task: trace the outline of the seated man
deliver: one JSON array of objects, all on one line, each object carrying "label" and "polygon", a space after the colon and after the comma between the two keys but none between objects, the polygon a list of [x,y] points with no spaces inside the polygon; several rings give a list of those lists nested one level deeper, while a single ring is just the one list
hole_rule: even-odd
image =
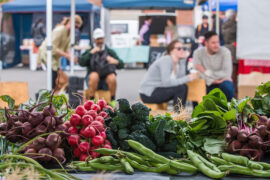
[{"label": "seated man", "polygon": [[104,34],[103,30],[98,28],[94,30],[93,35],[94,43],[93,48],[86,50],[82,55],[79,60],[79,64],[88,68],[86,79],[89,87],[90,99],[94,99],[94,94],[97,89],[110,90],[112,102],[115,100],[116,88],[116,68],[123,68],[123,63],[112,49],[108,48],[104,43]]},{"label": "seated man", "polygon": [[205,47],[199,49],[194,52],[194,64],[196,69],[200,72],[202,77],[206,80],[207,88],[207,93],[209,93],[212,89],[216,88],[220,88],[224,93],[229,101],[234,97],[234,87],[231,76],[232,76],[232,57],[230,51],[224,47],[220,47],[219,39],[218,35],[214,32],[209,31],[205,35]]}]

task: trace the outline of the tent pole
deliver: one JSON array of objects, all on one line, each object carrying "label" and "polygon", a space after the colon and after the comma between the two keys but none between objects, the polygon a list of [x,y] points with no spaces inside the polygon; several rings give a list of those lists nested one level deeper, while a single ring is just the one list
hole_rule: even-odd
[{"label": "tent pole", "polygon": [[52,0],[47,0],[46,7],[46,24],[47,44],[47,88],[48,90],[52,90]]},{"label": "tent pole", "polygon": [[208,30],[211,31],[212,29],[212,0],[210,0],[208,1],[209,7],[209,13],[208,24],[209,22]]},{"label": "tent pole", "polygon": [[220,30],[220,26],[219,28],[220,24],[220,20],[219,22],[220,14],[220,7],[219,0],[216,0],[216,32],[219,36]]},{"label": "tent pole", "polygon": [[70,50],[71,56],[70,60],[71,64],[70,72],[72,76],[74,73],[74,53],[75,37],[75,0],[71,0],[71,31],[70,33],[71,37],[70,42],[71,48]]}]

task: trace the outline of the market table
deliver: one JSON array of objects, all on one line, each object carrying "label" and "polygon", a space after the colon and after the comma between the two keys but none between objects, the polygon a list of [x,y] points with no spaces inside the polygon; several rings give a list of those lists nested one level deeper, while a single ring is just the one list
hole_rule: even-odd
[{"label": "market table", "polygon": [[[124,173],[123,173],[101,174],[90,173],[84,174],[71,174],[74,176],[80,179],[84,180],[88,180],[94,178],[98,179],[115,180],[163,180],[207,180],[212,179],[207,177],[200,173],[194,174],[196,175],[191,175],[184,173],[182,173],[182,175],[173,176],[169,176],[164,174],[160,174],[144,172],[140,172],[136,171],[133,175],[128,175]],[[227,180],[239,180],[243,179],[248,180],[266,180],[266,178],[258,178],[246,176],[234,175],[229,175],[222,179]]]},{"label": "market table", "polygon": [[117,54],[118,55],[120,59],[122,59],[124,63],[135,63],[137,62],[148,63],[149,57],[149,53],[150,47],[148,46],[135,46],[131,47],[127,47],[117,48],[112,48]]}]

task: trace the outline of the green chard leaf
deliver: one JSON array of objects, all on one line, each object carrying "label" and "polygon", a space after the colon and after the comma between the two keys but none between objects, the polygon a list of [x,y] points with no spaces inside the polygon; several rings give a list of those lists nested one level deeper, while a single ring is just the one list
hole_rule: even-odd
[{"label": "green chard leaf", "polygon": [[15,107],[15,100],[9,96],[7,95],[2,95],[1,97],[0,95],[0,99],[8,104],[9,108],[10,109],[14,109]]}]

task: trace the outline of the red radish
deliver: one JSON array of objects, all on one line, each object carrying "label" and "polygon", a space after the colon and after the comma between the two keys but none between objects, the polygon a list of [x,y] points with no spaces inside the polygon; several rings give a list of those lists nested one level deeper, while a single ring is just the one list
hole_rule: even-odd
[{"label": "red radish", "polygon": [[108,115],[105,111],[103,111],[99,113],[99,116],[102,116],[105,120],[108,116]]},{"label": "red radish", "polygon": [[95,135],[92,139],[92,144],[97,147],[99,147],[104,144],[104,138],[102,136],[98,135],[96,137]]},{"label": "red radish", "polygon": [[66,129],[70,128],[72,126],[70,122],[71,121],[67,121],[63,124],[67,127]]},{"label": "red radish", "polygon": [[114,110],[111,106],[107,105],[104,109],[110,109],[113,113],[114,111]]},{"label": "red radish", "polygon": [[87,154],[81,154],[80,157],[80,161],[86,161],[84,160],[88,159],[88,157],[91,157]]},{"label": "red radish", "polygon": [[95,136],[96,135],[96,131],[94,127],[93,126],[89,126],[85,128],[85,137],[87,138],[91,138]]},{"label": "red radish", "polygon": [[86,114],[86,115],[83,116],[81,120],[82,123],[84,127],[86,127],[90,124],[92,124],[90,123],[94,120],[92,116]]},{"label": "red radish", "polygon": [[104,127],[102,123],[99,121],[94,121],[91,123],[91,127],[92,125],[96,130],[100,132],[104,131]]},{"label": "red radish", "polygon": [[110,145],[111,147],[111,142],[109,140],[105,140],[104,144],[106,145]]},{"label": "red radish", "polygon": [[103,146],[103,148],[112,149],[112,147],[110,145],[106,144]]},{"label": "red radish", "polygon": [[102,109],[107,106],[107,102],[104,100],[99,100],[97,104],[99,105],[101,109]]},{"label": "red radish", "polygon": [[97,116],[95,120],[98,121],[100,121],[103,125],[104,123],[104,118],[101,116]]},{"label": "red radish", "polygon": [[87,128],[82,128],[80,131],[80,135],[84,137],[86,137],[85,129]]},{"label": "red radish", "polygon": [[71,134],[78,134],[78,129],[76,127],[72,126],[68,129],[68,132]]},{"label": "red radish", "polygon": [[105,131],[103,131],[99,134],[105,139],[106,139],[106,135]]},{"label": "red radish", "polygon": [[77,146],[80,142],[80,136],[78,135],[72,135],[68,137],[68,142],[70,145]]},{"label": "red radish", "polygon": [[101,109],[99,105],[95,104],[94,103],[91,107],[91,110],[93,110],[97,112],[99,112]]},{"label": "red radish", "polygon": [[81,152],[79,148],[76,148],[76,150],[75,148],[73,152],[75,157],[80,158],[81,154]]},{"label": "red radish", "polygon": [[96,111],[92,110],[89,111],[85,114],[92,116],[94,120],[96,118],[98,114],[97,113]]},{"label": "red radish", "polygon": [[91,106],[96,103],[93,102],[95,101],[89,100],[87,100],[84,104],[84,108],[87,110],[91,110]]},{"label": "red radish", "polygon": [[79,144],[79,148],[82,153],[86,153],[90,151],[90,147],[91,148],[89,143],[87,142],[82,142]]},{"label": "red radish", "polygon": [[81,105],[77,106],[77,107],[75,111],[75,113],[81,116],[81,117],[86,114],[87,111],[85,109],[82,105]]},{"label": "red radish", "polygon": [[90,153],[92,158],[94,159],[99,157],[100,155],[100,154],[94,151],[91,151]]},{"label": "red radish", "polygon": [[78,114],[72,114],[70,120],[70,124],[73,126],[78,126],[80,124],[81,118]]}]

